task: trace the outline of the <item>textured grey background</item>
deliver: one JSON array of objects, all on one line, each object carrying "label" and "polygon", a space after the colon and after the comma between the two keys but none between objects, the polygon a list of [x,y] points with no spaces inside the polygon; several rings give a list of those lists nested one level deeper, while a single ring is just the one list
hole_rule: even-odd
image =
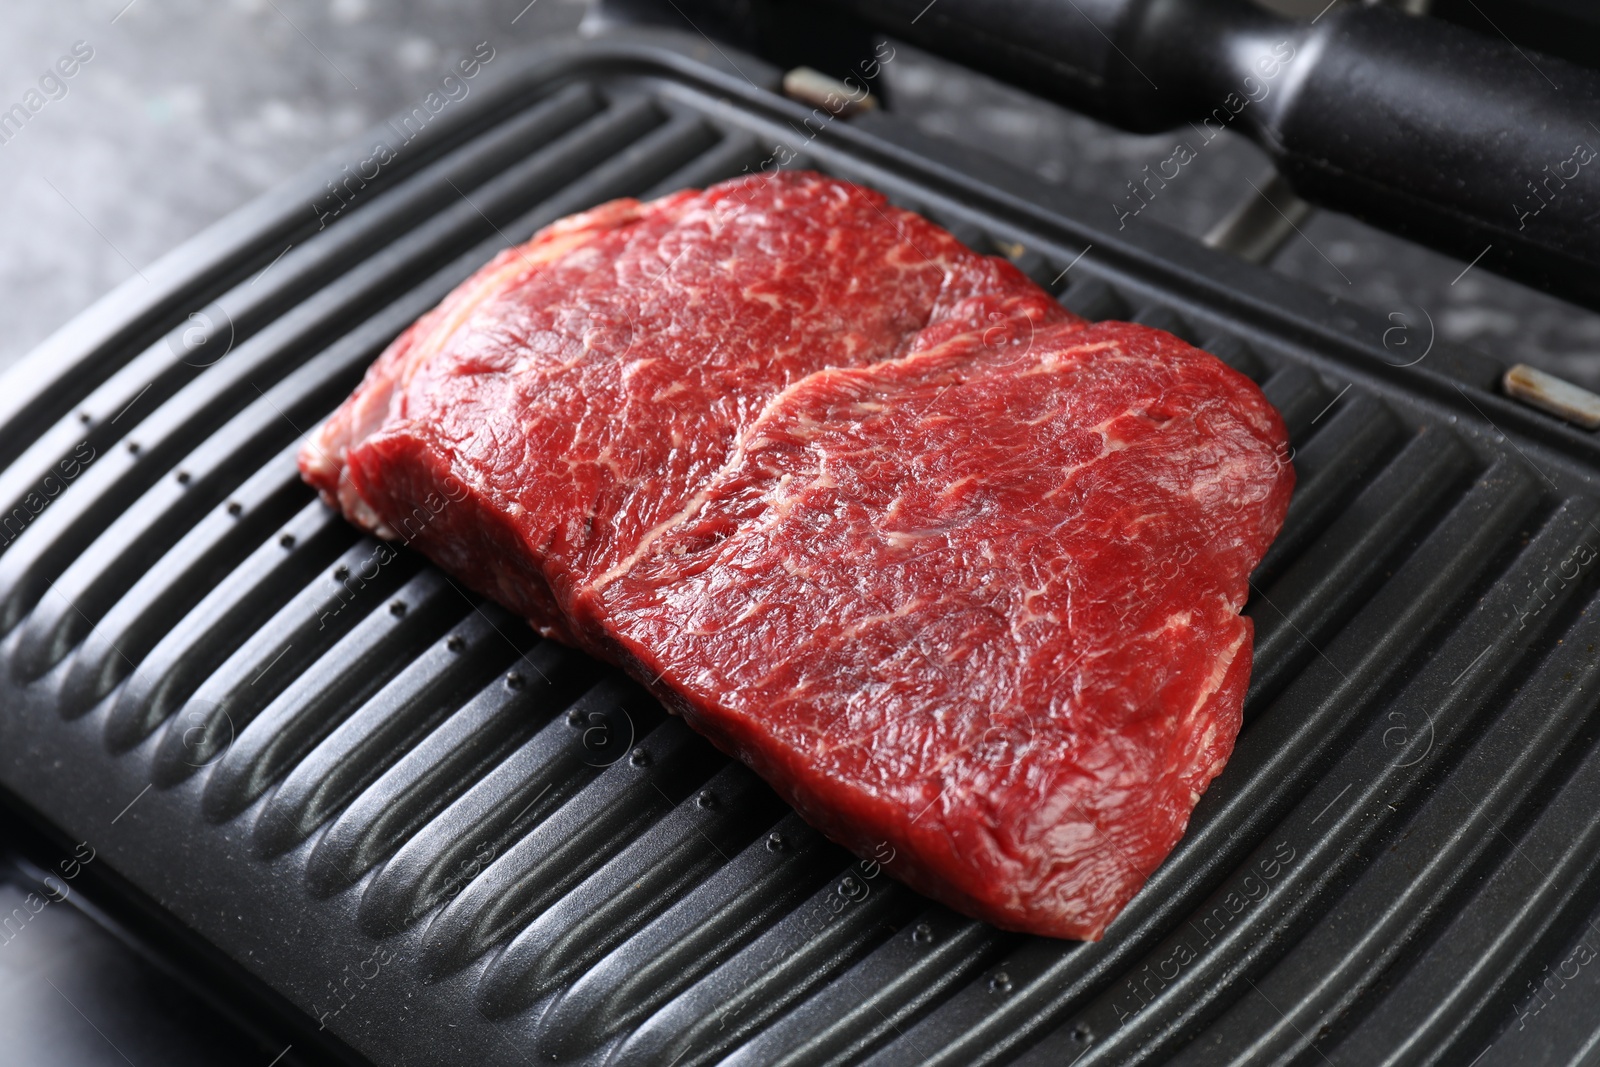
[{"label": "textured grey background", "polygon": [[[582,14],[582,0],[138,0],[58,0],[48,4],[7,0],[0,4],[0,109],[18,101],[53,61],[82,39],[95,56],[0,152],[0,306],[9,329],[0,334],[0,368],[8,365],[67,319],[179,242],[378,120],[418,100],[458,57],[483,40],[502,50],[573,29]],[[1420,325],[1425,311],[1443,338],[1475,345],[1505,360],[1524,360],[1600,388],[1600,318],[1476,269],[1452,284],[1466,264],[1420,250],[1342,217],[1320,212],[1285,247],[1272,265],[1313,285]],[[1178,136],[1130,137],[909,52],[887,70],[897,107],[928,131],[992,152],[1080,194],[1088,210],[1114,220],[1111,204],[1144,166],[1168,157]],[[1210,144],[1132,225],[1166,224],[1199,236],[1260,180],[1267,166],[1252,145],[1230,136]]]},{"label": "textured grey background", "polygon": [[0,4],[0,110],[18,102],[50,65],[80,39],[94,48],[94,56],[69,83],[66,97],[47,103],[0,152],[0,305],[7,328],[0,336],[0,367],[8,364],[76,313],[186,238],[394,112],[417,103],[458,60],[483,40],[501,51],[574,28],[583,11],[581,0],[538,0],[517,19],[527,0],[455,3],[438,0],[134,0],[7,0]]}]

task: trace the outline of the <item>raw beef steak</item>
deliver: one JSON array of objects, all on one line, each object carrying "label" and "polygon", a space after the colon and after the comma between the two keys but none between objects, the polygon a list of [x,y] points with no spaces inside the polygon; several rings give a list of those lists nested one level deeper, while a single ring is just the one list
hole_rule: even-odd
[{"label": "raw beef steak", "polygon": [[526,244],[500,254],[394,342],[301,456],[305,477],[359,525],[411,542],[469,584],[513,608],[548,635],[582,643],[578,601],[589,580],[625,559],[647,533],[681,513],[726,460],[735,438],[780,390],[824,367],[869,365],[960,332],[983,328],[997,345],[1025,336],[1037,325],[1078,320],[1003,259],[976,255],[940,228],[853,184],[804,173],[747,179],[644,203],[620,200],[555,224]]},{"label": "raw beef steak", "polygon": [[1280,419],[1250,381],[1166,333],[1120,323],[1088,327],[1003,261],[971,253],[943,231],[858,187],[813,174],[744,179],[646,204],[623,200],[558,224],[495,259],[395,342],[301,454],[305,476],[356,523],[415,544],[457,577],[519,611],[543,632],[622,664],[720,746],[755,767],[816,826],[863,855],[895,854],[886,869],[935,898],[1009,929],[1094,939],[1179,839],[1195,801],[1232,750],[1251,659],[1245,581],[1281,525],[1293,480]]},{"label": "raw beef steak", "polygon": [[1003,928],[1095,940],[1180,838],[1192,807],[1231,752],[1251,667],[1251,623],[1240,616],[1250,572],[1279,530],[1292,485],[1279,417],[1248,380],[1170,335],[1136,325],[1041,329],[1029,351],[993,351],[972,334],[897,362],[814,374],[766,408],[692,516],[651,540],[628,570],[593,591],[625,664],[656,687],[692,724],[760,772],[811,822],[862,856],[895,856],[885,867],[924,893]]}]

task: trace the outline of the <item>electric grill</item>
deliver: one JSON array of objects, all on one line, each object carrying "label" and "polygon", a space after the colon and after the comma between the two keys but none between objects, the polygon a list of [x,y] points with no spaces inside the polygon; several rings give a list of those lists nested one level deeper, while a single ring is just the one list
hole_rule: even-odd
[{"label": "electric grill", "polygon": [[[498,63],[476,92],[419,130],[382,127],[313,175],[270,194],[192,241],[52,337],[0,397],[0,793],[42,870],[62,870],[85,841],[96,858],[72,869],[108,920],[307,1061],[390,1064],[697,1064],[1576,1063],[1600,1032],[1592,959],[1600,948],[1599,614],[1590,610],[1600,563],[1600,447],[1592,433],[1504,394],[1505,367],[1152,225],[1121,228],[1020,173],[918,135],[883,111],[846,118],[781,96],[784,69],[715,34],[717,11],[690,6],[701,34],[611,24],[603,35]],[[1180,845],[1100,943],[1057,942],[999,932],[930,904],[814,834],[768,791],[614,672],[547,641],[410,554],[359,535],[297,481],[293,452],[394,335],[508,241],[612,196],[650,196],[776,165],[813,167],[881,190],[983,250],[1006,255],[1084,316],[1144,321],[1201,345],[1257,380],[1291,427],[1299,484],[1284,532],[1252,580],[1256,654],[1243,734]],[[852,21],[826,37],[833,71],[867,35]],[[1340,9],[1327,17],[1342,32],[1377,14]],[[393,150],[373,174],[374,137]]]}]

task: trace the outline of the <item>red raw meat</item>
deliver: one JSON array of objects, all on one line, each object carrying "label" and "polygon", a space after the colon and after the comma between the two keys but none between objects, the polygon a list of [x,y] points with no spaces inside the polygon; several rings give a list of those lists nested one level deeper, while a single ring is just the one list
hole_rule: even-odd
[{"label": "red raw meat", "polygon": [[1251,660],[1246,578],[1281,526],[1293,480],[1281,420],[1250,381],[1168,334],[1135,325],[1084,325],[1002,260],[974,255],[941,230],[856,186],[810,174],[742,180],[645,204],[624,200],[556,225],[484,268],[396,342],[300,457],[306,477],[360,525],[411,541],[453,574],[519,611],[544,632],[622,664],[721,747],[752,765],[813,824],[864,856],[895,855],[887,870],[929,895],[1008,929],[1095,939],[1179,839],[1195,801],[1232,751]]},{"label": "red raw meat", "polygon": [[[858,186],[808,173],[748,179],[645,203],[622,199],[550,226],[525,245],[501,253],[407,331],[376,361],[355,393],[318,433],[301,458],[305,476],[359,525],[408,540],[462,579],[517,611],[545,634],[581,644],[579,600],[589,580],[624,559],[647,533],[677,515],[722,466],[736,437],[780,390],[825,367],[870,365],[963,331],[982,329],[999,345],[1050,322],[1079,321],[1003,259],[976,255],[945,231]],[[450,500],[447,518],[425,502]]]},{"label": "red raw meat", "polygon": [[1279,417],[1248,380],[1174,337],[1142,326],[1110,324],[1041,329],[1027,352],[994,352],[972,335],[895,362],[815,374],[767,408],[693,516],[648,544],[628,571],[595,590],[608,626],[634,675],[649,678],[690,723],[757,770],[811,823],[862,856],[896,856],[887,869],[922,892],[1004,928],[1095,940],[1180,838],[1193,806],[1232,750],[1251,667],[1251,622],[1237,614],[1247,599],[1247,576],[1280,528],[1292,484]]}]

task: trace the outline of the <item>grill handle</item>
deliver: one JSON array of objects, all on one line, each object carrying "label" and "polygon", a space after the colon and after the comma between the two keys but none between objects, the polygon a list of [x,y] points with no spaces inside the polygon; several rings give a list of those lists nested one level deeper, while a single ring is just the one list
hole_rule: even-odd
[{"label": "grill handle", "polygon": [[1180,179],[1188,153],[1198,156],[1218,128],[1233,128],[1260,143],[1299,195],[1464,259],[1478,258],[1492,270],[1600,308],[1600,126],[1600,73],[1432,19],[1408,16],[1389,8],[1338,3],[1311,23],[1287,19],[1240,0],[929,0],[833,0],[836,4],[885,32],[1133,132],[1175,131],[1174,155],[1132,176],[1125,197],[1108,208],[1124,221],[1142,193]]}]

